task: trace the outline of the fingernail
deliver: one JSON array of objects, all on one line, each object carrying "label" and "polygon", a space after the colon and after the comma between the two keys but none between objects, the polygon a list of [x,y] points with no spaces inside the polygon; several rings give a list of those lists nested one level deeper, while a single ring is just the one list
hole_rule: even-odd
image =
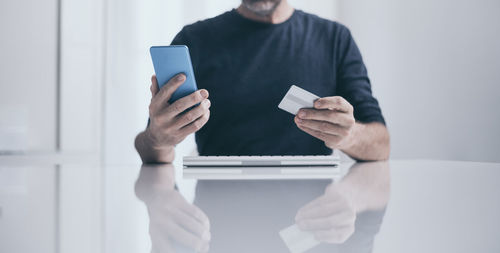
[{"label": "fingernail", "polygon": [[317,107],[319,107],[323,104],[319,101],[316,101],[315,103]]},{"label": "fingernail", "polygon": [[298,115],[300,117],[305,117],[305,113],[306,112],[300,111]]},{"label": "fingernail", "polygon": [[300,118],[296,117],[296,121],[299,123],[303,122],[302,121]]},{"label": "fingernail", "polygon": [[203,105],[207,108],[211,107],[210,106],[210,100],[206,99],[205,98],[202,102]]},{"label": "fingernail", "polygon": [[184,81],[185,79],[185,75],[184,74],[180,74],[176,77],[177,81]]},{"label": "fingernail", "polygon": [[203,89],[203,90],[200,91],[200,93],[203,98],[207,98],[208,96],[208,91]]}]

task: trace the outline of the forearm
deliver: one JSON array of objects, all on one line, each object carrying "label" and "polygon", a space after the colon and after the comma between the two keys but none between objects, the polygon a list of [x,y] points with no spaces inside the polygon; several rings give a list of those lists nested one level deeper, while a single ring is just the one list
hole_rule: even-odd
[{"label": "forearm", "polygon": [[369,161],[386,160],[389,158],[390,150],[390,138],[386,127],[380,123],[371,123],[365,124],[356,122],[352,130],[352,132],[339,149],[354,159],[364,161]]},{"label": "forearm", "polygon": [[135,140],[135,147],[139,154],[143,163],[172,163],[175,157],[175,150],[173,146],[161,147],[156,147],[152,140],[148,135],[147,129],[138,135]]},{"label": "forearm", "polygon": [[139,176],[135,184],[135,192],[137,197],[144,202],[148,204],[157,199],[158,193],[163,193],[172,192],[176,190],[175,183],[175,169],[172,164],[168,164],[150,165],[145,164],[141,166]]},{"label": "forearm", "polygon": [[390,187],[390,171],[388,161],[380,162],[358,163],[351,168],[349,173],[338,183],[335,186],[338,190],[347,196],[351,201],[355,207],[357,212],[363,212],[363,211],[379,209],[386,205],[389,199]]}]

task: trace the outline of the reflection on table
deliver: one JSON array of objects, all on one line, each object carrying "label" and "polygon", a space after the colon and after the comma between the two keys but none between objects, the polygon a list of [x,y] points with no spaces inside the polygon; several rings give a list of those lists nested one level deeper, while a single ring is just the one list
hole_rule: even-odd
[{"label": "reflection on table", "polygon": [[[189,203],[176,189],[175,168],[171,165],[142,166],[136,185],[136,195],[146,204],[150,220],[149,231],[152,243],[152,252],[301,252],[309,248],[308,252],[371,252],[373,248],[373,241],[381,226],[389,198],[390,184],[388,162],[355,163],[341,180],[332,180],[201,180],[197,182],[194,204]],[[292,226],[297,226],[292,234],[279,233]]]}]

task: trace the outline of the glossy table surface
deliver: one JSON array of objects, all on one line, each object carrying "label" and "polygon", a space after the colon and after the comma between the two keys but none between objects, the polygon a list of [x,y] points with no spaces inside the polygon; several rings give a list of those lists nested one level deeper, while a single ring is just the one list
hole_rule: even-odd
[{"label": "glossy table surface", "polygon": [[208,180],[183,179],[182,168],[171,165],[139,166],[113,166],[70,164],[0,163],[0,252],[195,252],[291,252],[279,232],[295,224],[300,236],[288,238],[288,243],[292,250],[311,247],[307,252],[500,252],[500,164],[467,162],[415,160],[416,161],[396,160],[387,162],[346,164],[342,173],[329,179]]}]

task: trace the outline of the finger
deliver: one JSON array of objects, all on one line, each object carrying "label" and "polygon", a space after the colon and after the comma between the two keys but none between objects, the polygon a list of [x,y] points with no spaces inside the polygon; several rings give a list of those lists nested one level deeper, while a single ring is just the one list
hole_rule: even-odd
[{"label": "finger", "polygon": [[186,78],[185,74],[180,73],[175,76],[168,81],[159,91],[153,98],[151,102],[152,107],[156,108],[158,110],[168,104],[168,100],[170,99],[172,95],[175,91],[179,87],[185,82]]},{"label": "finger", "polygon": [[200,253],[205,253],[209,252],[209,243],[208,243],[206,244],[205,245],[201,250]]},{"label": "finger", "polygon": [[198,106],[177,116],[177,119],[173,125],[175,129],[179,129],[189,124],[197,119],[207,112],[210,107],[211,103],[209,99],[204,99]]},{"label": "finger", "polygon": [[199,237],[190,232],[183,228],[178,224],[174,222],[169,222],[167,227],[165,227],[169,236],[170,236],[176,241],[184,245],[194,249],[198,252],[203,248],[205,247],[203,246],[209,242],[203,240]]},{"label": "finger", "polygon": [[203,224],[208,227],[210,227],[210,224],[208,216],[198,207],[194,205],[187,203],[187,205],[183,205],[181,206],[181,210],[183,211]]},{"label": "finger", "polygon": [[[319,197],[310,202],[298,210],[296,217],[296,221],[309,215],[309,214],[306,213],[311,209],[320,209],[325,205],[332,204],[332,203],[338,206],[338,202],[342,203],[343,200],[346,200],[341,195],[335,192],[331,192],[331,193],[326,194]],[[331,183],[328,187],[332,187]]]},{"label": "finger", "polygon": [[323,109],[336,110],[346,112],[350,112],[354,111],[352,106],[348,101],[343,98],[339,96],[335,96],[333,97],[327,97],[321,98],[316,100],[314,104],[314,108],[319,109]]},{"label": "finger", "polygon": [[296,215],[295,219],[296,221],[304,217],[304,212],[309,209],[313,208],[317,208],[319,206],[324,202],[325,196],[326,195],[323,195],[319,197],[308,203],[299,209]]},{"label": "finger", "polygon": [[336,214],[342,212],[344,207],[339,206],[335,201],[332,201],[328,203],[321,203],[314,206],[306,207],[301,209],[298,213],[296,217],[296,222],[303,220],[319,218],[328,217]]},{"label": "finger", "polygon": [[150,88],[152,95],[153,98],[158,92],[159,90],[159,87],[157,81],[156,75],[153,75],[151,78],[151,83],[152,83]]},{"label": "finger", "polygon": [[341,228],[331,229],[333,230],[315,231],[314,234],[315,238],[319,241],[322,242],[338,244],[346,242],[354,232],[355,230],[355,226],[353,225],[349,225],[351,226],[346,226]]},{"label": "finger", "polygon": [[319,139],[324,141],[325,135],[322,133],[316,130],[310,129],[302,125],[297,122],[296,121],[298,128],[307,133]]},{"label": "finger", "polygon": [[186,136],[199,130],[206,124],[210,116],[210,111],[206,111],[208,112],[202,115],[202,116],[191,123],[187,125],[181,129],[180,130],[182,136]]},{"label": "finger", "polygon": [[188,202],[183,198],[182,198],[177,205],[179,209],[180,210],[203,224],[208,226],[209,224],[209,220],[205,213],[198,207]]},{"label": "finger", "polygon": [[314,137],[315,137],[325,142],[332,143],[337,143],[341,141],[342,139],[340,136],[332,135],[315,130],[309,128],[299,124],[297,124],[298,128]]},{"label": "finger", "polygon": [[317,210],[319,214],[322,211],[321,215],[328,212],[333,213],[326,216],[315,218],[310,218],[298,220],[297,224],[301,230],[310,231],[325,230],[347,226],[351,224],[354,224],[356,217],[355,213],[352,210],[348,209],[341,210],[330,205],[330,207],[323,206],[324,209],[331,209],[326,212],[323,210]]},{"label": "finger", "polygon": [[300,119],[307,119],[312,120],[325,121],[329,122],[343,126],[351,126],[356,122],[352,114],[347,113],[334,110],[330,110],[320,109],[322,110],[314,109],[308,109],[304,108],[300,109],[297,115]]},{"label": "finger", "polygon": [[307,219],[325,217],[333,215],[340,212],[344,210],[352,210],[352,207],[348,203],[344,203],[344,199],[340,197],[334,196],[323,195],[304,206],[298,211],[295,220],[297,221]]},{"label": "finger", "polygon": [[308,120],[297,118],[296,120],[297,124],[323,133],[344,137],[349,135],[349,129],[332,123],[326,121]]},{"label": "finger", "polygon": [[163,235],[163,233],[157,224],[151,223],[150,222],[149,231],[152,247],[152,252],[174,252],[174,250],[170,243],[169,239]]},{"label": "finger", "polygon": [[194,106],[199,103],[205,99],[209,97],[208,91],[204,89],[202,89],[195,92],[176,101],[167,108],[166,113],[172,118],[182,113],[187,109]]},{"label": "finger", "polygon": [[171,216],[175,222],[184,228],[191,232],[198,237],[202,238],[202,239],[207,241],[210,240],[210,235],[208,226],[207,226],[198,220],[181,210],[178,209],[171,212]]},{"label": "finger", "polygon": [[188,202],[182,195],[178,194],[176,194],[174,198],[172,203],[174,203],[178,210],[180,210],[188,215],[193,218],[194,218],[202,223],[202,224],[209,225],[209,220],[205,213],[198,207]]}]

